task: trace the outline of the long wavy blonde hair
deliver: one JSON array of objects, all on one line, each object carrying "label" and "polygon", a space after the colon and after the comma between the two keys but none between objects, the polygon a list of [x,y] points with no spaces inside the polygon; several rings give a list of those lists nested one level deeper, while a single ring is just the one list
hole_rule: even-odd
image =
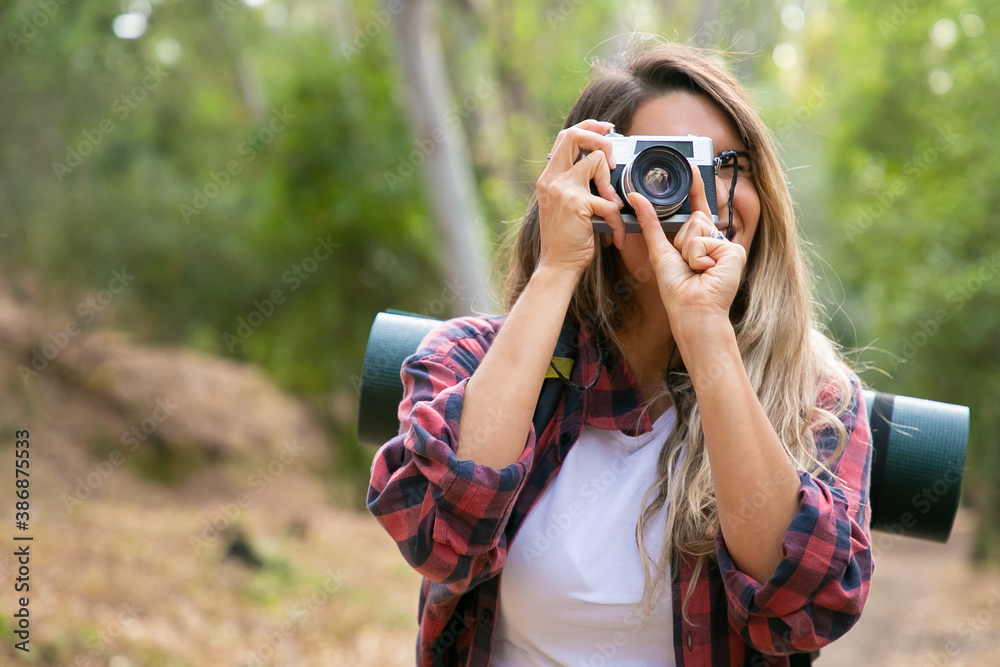
[{"label": "long wavy blonde hair", "polygon": [[[627,134],[636,111],[644,102],[678,90],[708,97],[732,119],[753,161],[752,179],[761,200],[760,218],[740,287],[729,314],[749,379],[787,454],[798,468],[814,473],[832,474],[826,464],[845,446],[846,432],[837,416],[845,410],[851,393],[840,352],[817,325],[818,305],[813,301],[814,277],[797,232],[793,204],[772,137],[743,86],[720,65],[718,54],[682,45],[659,43],[634,50],[623,66],[596,65],[590,85],[586,86],[564,123],[567,128],[589,118],[612,122],[620,133]],[[641,619],[645,625],[668,583],[670,558],[694,558],[694,577],[684,601],[684,611],[696,580],[716,554],[715,539],[720,526],[714,489],[694,390],[682,364],[665,375],[662,390],[645,407],[666,395],[675,403],[676,423],[658,457],[657,480],[645,494],[635,536],[644,566],[645,585]],[[639,315],[638,305],[619,284],[625,270],[616,247],[595,241],[596,258],[582,275],[566,316],[610,344],[612,354],[621,354],[621,336]],[[540,253],[538,198],[533,195],[521,225],[503,244],[504,304],[509,312],[528,282]],[[666,524],[658,560],[651,558],[645,544],[646,525],[663,510]],[[841,441],[831,458],[821,461],[815,446],[815,430],[834,427]],[[816,406],[820,387],[835,382],[836,405]]]}]

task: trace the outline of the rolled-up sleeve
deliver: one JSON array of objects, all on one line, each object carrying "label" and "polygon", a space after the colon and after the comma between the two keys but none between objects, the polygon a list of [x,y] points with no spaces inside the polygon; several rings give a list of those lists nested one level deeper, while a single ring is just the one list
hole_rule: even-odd
[{"label": "rolled-up sleeve", "polygon": [[[828,466],[833,474],[812,475],[800,470],[799,507],[782,540],[783,558],[770,579],[762,584],[735,568],[720,530],[717,540],[718,557],[729,608],[730,622],[748,644],[766,654],[783,654],[820,648],[844,634],[859,618],[867,596],[874,565],[870,543],[868,498],[872,449],[870,431],[860,381],[851,373],[851,399],[840,419],[847,432],[847,443]],[[821,457],[835,451],[838,441],[837,430],[829,426],[818,433],[817,450]],[[821,395],[820,404],[830,399]]]},{"label": "rolled-up sleeve", "polygon": [[405,393],[399,408],[400,434],[381,447],[373,462],[367,506],[395,541],[406,561],[428,579],[445,584],[457,595],[500,571],[506,556],[505,527],[514,504],[527,478],[533,458],[535,435],[531,428],[519,460],[501,470],[458,458],[459,426],[467,384],[497,332],[489,320],[463,318],[450,321],[428,335],[417,353],[406,359],[400,372]]}]

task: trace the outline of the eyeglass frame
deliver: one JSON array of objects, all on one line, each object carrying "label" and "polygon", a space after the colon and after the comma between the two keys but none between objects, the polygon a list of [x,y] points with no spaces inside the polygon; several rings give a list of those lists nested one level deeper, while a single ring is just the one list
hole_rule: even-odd
[{"label": "eyeglass frame", "polygon": [[746,157],[748,165],[752,163],[752,157],[748,152],[728,150],[722,152],[713,159],[715,175],[719,177],[721,168],[733,162],[733,174],[729,189],[728,205],[729,211],[729,222],[726,233],[726,239],[731,241],[733,232],[733,211],[735,190],[739,174],[739,157]]}]

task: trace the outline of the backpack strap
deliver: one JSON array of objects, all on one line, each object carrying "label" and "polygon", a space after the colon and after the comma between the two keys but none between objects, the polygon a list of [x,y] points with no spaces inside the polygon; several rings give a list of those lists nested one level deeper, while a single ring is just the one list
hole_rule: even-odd
[{"label": "backpack strap", "polygon": [[550,365],[546,372],[545,379],[558,379],[560,372],[565,378],[570,376],[575,363],[575,359],[571,358],[554,356],[551,361]]},{"label": "backpack strap", "polygon": [[797,653],[789,655],[789,663],[790,667],[810,667],[814,658],[819,656],[819,651],[817,650],[806,653]]},{"label": "backpack strap", "polygon": [[565,320],[555,347],[551,364],[547,370],[538,399],[532,421],[535,429],[536,437],[540,436],[551,420],[562,397],[562,393],[566,386],[558,375],[569,378],[579,354],[578,343],[579,327],[568,320]]}]

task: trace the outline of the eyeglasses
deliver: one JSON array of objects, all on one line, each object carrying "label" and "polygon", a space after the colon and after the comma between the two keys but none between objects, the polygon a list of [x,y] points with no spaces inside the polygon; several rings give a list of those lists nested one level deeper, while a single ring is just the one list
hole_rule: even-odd
[{"label": "eyeglasses", "polygon": [[740,176],[749,177],[752,173],[752,161],[749,153],[742,151],[724,151],[718,156],[714,158],[715,172],[718,177],[725,183],[731,183],[734,176]]},{"label": "eyeglasses", "polygon": [[735,190],[739,176],[748,177],[752,176],[752,162],[750,154],[745,151],[724,151],[714,158],[715,174],[725,183],[729,183],[728,203],[729,211],[729,222],[726,233],[726,239],[732,241],[733,227],[733,203]]}]

